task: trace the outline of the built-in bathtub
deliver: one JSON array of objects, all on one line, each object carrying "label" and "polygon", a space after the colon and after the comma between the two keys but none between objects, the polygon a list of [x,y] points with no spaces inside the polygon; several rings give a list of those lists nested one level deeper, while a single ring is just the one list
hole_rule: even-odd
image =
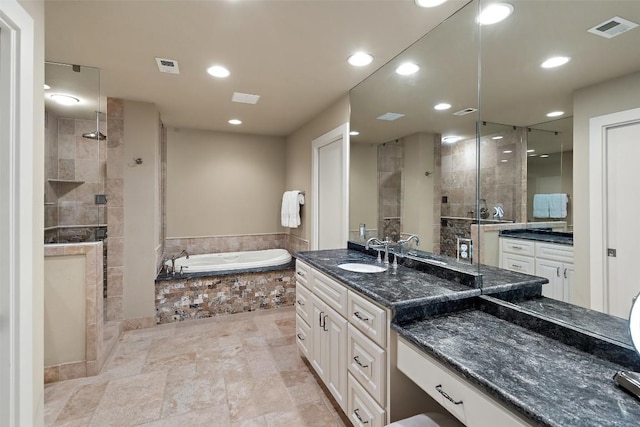
[{"label": "built-in bathtub", "polygon": [[[193,255],[186,257],[179,258],[175,260],[175,272],[191,273],[213,272],[257,269],[285,265],[290,263],[292,258],[288,251],[284,249],[268,249],[264,250]],[[164,263],[170,269],[172,261],[169,260]]]},{"label": "built-in bathtub", "polygon": [[[175,273],[166,273],[167,269],[156,278],[156,320],[158,324],[243,312],[261,310],[293,305],[295,301],[295,262],[289,252],[283,249],[265,249],[265,250],[195,255],[175,259]],[[171,260],[164,264],[171,269]]]}]

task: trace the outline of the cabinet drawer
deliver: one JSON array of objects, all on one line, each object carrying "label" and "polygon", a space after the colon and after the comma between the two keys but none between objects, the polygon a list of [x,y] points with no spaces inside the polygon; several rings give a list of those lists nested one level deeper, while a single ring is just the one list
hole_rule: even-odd
[{"label": "cabinet drawer", "polygon": [[302,354],[309,360],[311,352],[312,339],[310,327],[299,315],[296,315],[296,342],[299,349]]},{"label": "cabinet drawer", "polygon": [[552,244],[542,243],[536,243],[536,257],[548,259],[561,262],[573,263],[574,255],[574,251],[572,246]]},{"label": "cabinet drawer", "polygon": [[529,425],[511,413],[499,403],[478,390],[435,360],[402,340],[398,340],[397,368],[430,395],[446,409],[468,427],[510,427],[514,426],[523,427]]},{"label": "cabinet drawer", "polygon": [[385,419],[385,412],[349,373],[348,378],[347,415],[352,424],[357,427],[382,427],[386,424]]},{"label": "cabinet drawer", "polygon": [[332,308],[343,317],[347,317],[347,288],[325,275],[315,270],[311,270],[312,278],[312,292],[323,300],[328,306]]},{"label": "cabinet drawer", "polygon": [[348,354],[348,369],[354,377],[373,398],[382,406],[384,406],[385,398],[385,368],[386,364],[385,351],[375,344],[352,325],[348,324],[348,342],[347,346]]},{"label": "cabinet drawer", "polygon": [[386,310],[380,307],[351,291],[348,291],[348,321],[355,326],[362,332],[377,344],[382,347],[386,347],[386,333],[387,327],[386,323],[387,319]]},{"label": "cabinet drawer", "polygon": [[309,280],[311,277],[311,267],[297,259],[296,264],[296,278],[297,282],[302,284],[308,288],[312,287],[310,286]]},{"label": "cabinet drawer", "polygon": [[501,238],[501,247],[503,252],[506,253],[517,254],[521,255],[534,256],[535,252],[535,242],[519,239],[515,239]]},{"label": "cabinet drawer", "polygon": [[311,323],[311,318],[313,311],[311,304],[310,297],[311,292],[309,290],[299,283],[296,283],[296,299],[295,304],[296,312],[309,326]]},{"label": "cabinet drawer", "polygon": [[535,262],[533,257],[528,257],[511,254],[503,254],[501,261],[501,268],[521,273],[529,274],[533,275],[535,271]]}]

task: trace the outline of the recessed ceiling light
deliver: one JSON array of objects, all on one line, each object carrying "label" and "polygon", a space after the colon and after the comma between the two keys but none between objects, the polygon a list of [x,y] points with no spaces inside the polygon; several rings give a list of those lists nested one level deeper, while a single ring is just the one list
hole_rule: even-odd
[{"label": "recessed ceiling light", "polygon": [[503,139],[503,136],[496,136],[492,137],[492,140],[498,140]]},{"label": "recessed ceiling light", "polygon": [[350,130],[349,135],[354,136],[358,136],[360,133],[357,131],[351,131]]},{"label": "recessed ceiling light", "polygon": [[395,70],[397,74],[402,75],[404,76],[413,74],[417,72],[420,68],[417,64],[409,62],[407,62],[398,66]]},{"label": "recessed ceiling light", "polygon": [[543,154],[538,157],[544,158],[548,158],[550,156],[547,154]]},{"label": "recessed ceiling light", "polygon": [[418,6],[427,8],[434,7],[438,6],[446,2],[448,0],[415,0],[415,4]]},{"label": "recessed ceiling light", "polygon": [[62,105],[74,105],[80,102],[81,101],[77,98],[69,95],[61,94],[53,94],[49,97],[56,102]]},{"label": "recessed ceiling light", "polygon": [[505,19],[512,14],[514,9],[512,5],[508,3],[495,3],[491,4],[482,10],[478,16],[477,21],[480,25],[491,25],[500,22]]},{"label": "recessed ceiling light", "polygon": [[445,103],[440,103],[436,105],[435,104],[434,109],[439,110],[446,110],[450,108],[451,108],[451,104]]},{"label": "recessed ceiling light", "polygon": [[460,141],[463,138],[459,136],[450,135],[442,138],[442,142],[444,142],[450,144]]},{"label": "recessed ceiling light", "polygon": [[230,75],[230,71],[226,68],[222,66],[219,65],[215,65],[208,68],[207,72],[211,75],[218,78],[225,78],[229,76]]},{"label": "recessed ceiling light", "polygon": [[512,150],[504,150],[503,153],[508,154],[512,153]]},{"label": "recessed ceiling light", "polygon": [[536,154],[529,154],[529,157],[535,157],[538,155]]},{"label": "recessed ceiling light", "polygon": [[46,84],[45,84],[44,85],[44,90],[48,90],[52,88],[48,85]]},{"label": "recessed ceiling light", "polygon": [[358,67],[367,65],[371,63],[373,59],[373,56],[367,53],[363,52],[357,52],[349,57],[348,59],[348,63],[354,66],[358,66]]},{"label": "recessed ceiling light", "polygon": [[535,149],[529,149],[525,152],[530,153],[536,152],[535,151]]},{"label": "recessed ceiling light", "polygon": [[234,125],[238,125],[242,124],[242,121],[238,119],[231,119],[227,122],[230,124]]},{"label": "recessed ceiling light", "polygon": [[562,111],[554,111],[547,114],[547,117],[557,117],[562,115],[565,113]]},{"label": "recessed ceiling light", "polygon": [[544,61],[541,65],[542,68],[553,68],[561,66],[569,62],[571,58],[569,57],[560,56],[556,57],[552,57]]}]

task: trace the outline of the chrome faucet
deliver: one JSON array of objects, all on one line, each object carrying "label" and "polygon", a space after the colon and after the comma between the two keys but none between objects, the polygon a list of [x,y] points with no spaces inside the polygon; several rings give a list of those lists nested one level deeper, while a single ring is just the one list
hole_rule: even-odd
[{"label": "chrome faucet", "polygon": [[186,259],[189,259],[189,255],[187,251],[183,249],[178,255],[171,256],[170,260],[171,262],[171,269],[170,273],[173,274],[175,274],[175,261],[185,255]]},{"label": "chrome faucet", "polygon": [[412,235],[405,239],[403,240],[401,239],[397,241],[399,254],[402,255],[402,251],[403,245],[412,241],[413,240],[415,240],[416,244],[416,246],[419,246],[419,237],[416,235]]},{"label": "chrome faucet", "polygon": [[373,237],[368,239],[364,247],[368,250],[369,248],[376,249],[380,249],[384,248],[385,254],[384,260],[384,264],[389,265],[389,246],[391,242],[387,237],[387,240],[381,241],[377,238]]}]

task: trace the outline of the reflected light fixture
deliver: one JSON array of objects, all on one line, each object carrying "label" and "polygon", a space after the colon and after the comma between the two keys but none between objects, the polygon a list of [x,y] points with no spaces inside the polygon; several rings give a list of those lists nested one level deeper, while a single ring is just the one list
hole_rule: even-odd
[{"label": "reflected light fixture", "polygon": [[477,22],[481,25],[490,25],[495,24],[502,21],[508,17],[512,14],[514,9],[512,5],[508,3],[493,3],[484,8],[480,13],[477,18]]},{"label": "reflected light fixture", "polygon": [[442,142],[444,142],[450,144],[460,141],[463,138],[459,136],[450,135],[442,138]]},{"label": "reflected light fixture", "polygon": [[242,121],[238,119],[231,119],[227,122],[230,124],[234,125],[238,125],[242,124]]},{"label": "reflected light fixture", "polygon": [[571,58],[569,57],[559,56],[557,57],[552,57],[544,61],[541,65],[542,68],[553,68],[558,67],[564,65],[569,62]]},{"label": "reflected light fixture", "polygon": [[550,156],[547,154],[543,154],[538,157],[542,158],[547,158]]},{"label": "reflected light fixture", "polygon": [[429,8],[438,6],[446,2],[448,0],[415,0],[415,4],[420,7]]},{"label": "reflected light fixture", "polygon": [[44,84],[44,90],[48,90],[52,88],[47,84]]},{"label": "reflected light fixture", "polygon": [[354,66],[360,67],[361,66],[365,66],[371,63],[373,59],[373,56],[367,53],[363,52],[357,52],[349,57],[347,61],[348,61],[348,63]]},{"label": "reflected light fixture", "polygon": [[230,71],[226,68],[222,66],[218,65],[215,65],[208,68],[207,71],[210,75],[219,78],[225,78],[229,76],[230,75]]},{"label": "reflected light fixture", "polygon": [[77,98],[69,95],[61,94],[53,94],[49,97],[56,102],[62,105],[74,105],[80,102],[81,101]]},{"label": "reflected light fixture", "polygon": [[512,153],[512,150],[504,150],[503,153],[508,154]]},{"label": "reflected light fixture", "polygon": [[547,114],[547,117],[557,117],[562,115],[565,113],[562,111],[554,111]]},{"label": "reflected light fixture", "polygon": [[498,140],[503,139],[503,136],[496,136],[492,137],[492,140]]},{"label": "reflected light fixture", "polygon": [[350,131],[349,134],[351,136],[358,136],[360,133],[357,131]]},{"label": "reflected light fixture", "polygon": [[440,103],[436,105],[435,104],[434,109],[439,110],[446,110],[450,108],[451,108],[451,104],[445,103]]},{"label": "reflected light fixture", "polygon": [[535,149],[529,149],[525,152],[530,153],[536,152],[535,151]]},{"label": "reflected light fixture", "polygon": [[502,158],[501,162],[505,163],[509,161],[505,159],[503,159]]},{"label": "reflected light fixture", "polygon": [[407,62],[398,66],[395,70],[397,74],[405,76],[413,74],[417,72],[420,68],[417,64],[409,62]]}]

